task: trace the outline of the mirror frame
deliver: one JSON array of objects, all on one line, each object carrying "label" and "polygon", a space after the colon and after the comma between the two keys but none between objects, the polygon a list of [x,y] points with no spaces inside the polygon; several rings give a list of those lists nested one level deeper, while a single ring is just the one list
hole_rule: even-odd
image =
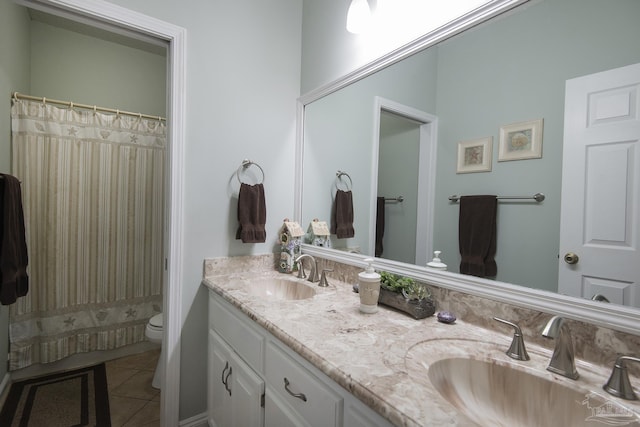
[{"label": "mirror frame", "polygon": [[[379,258],[375,258],[374,268],[410,277],[427,284],[472,295],[593,324],[599,326],[637,335],[640,328],[640,309],[608,304],[507,283],[458,274]],[[322,86],[303,95],[297,100],[297,115],[294,202],[294,218],[302,224],[303,171],[304,145],[304,112],[305,106],[402,60],[414,54],[509,10],[526,3],[531,0],[493,0],[473,11],[468,13],[396,50],[381,57],[326,85]],[[363,259],[371,257],[332,249],[303,244],[302,249],[304,253],[330,260],[363,268],[367,265]]]}]

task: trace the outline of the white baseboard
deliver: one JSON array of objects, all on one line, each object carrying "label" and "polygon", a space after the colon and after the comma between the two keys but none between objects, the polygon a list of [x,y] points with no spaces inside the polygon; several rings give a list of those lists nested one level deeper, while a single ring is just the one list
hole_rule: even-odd
[{"label": "white baseboard", "polygon": [[179,422],[180,427],[208,427],[207,414],[205,411],[204,413],[199,414]]}]

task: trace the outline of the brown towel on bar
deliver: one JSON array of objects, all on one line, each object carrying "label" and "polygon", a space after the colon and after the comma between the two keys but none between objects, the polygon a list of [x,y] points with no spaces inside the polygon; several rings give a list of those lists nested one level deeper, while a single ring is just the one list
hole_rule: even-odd
[{"label": "brown towel on bar", "polygon": [[383,241],[385,225],[385,197],[377,197],[376,214],[376,225],[375,248],[375,256],[380,257],[383,252]]},{"label": "brown towel on bar", "polygon": [[349,238],[354,237],[355,233],[353,226],[354,213],[353,209],[352,192],[350,191],[337,190],[336,193],[333,208],[333,212],[330,231],[332,234],[336,234],[337,238]]},{"label": "brown towel on bar", "polygon": [[0,222],[0,303],[6,305],[14,303],[18,298],[27,294],[28,290],[28,278],[26,270],[28,264],[28,260],[21,192],[20,183],[18,179],[10,175],[0,174]]},{"label": "brown towel on bar", "polygon": [[461,256],[460,273],[482,277],[494,277],[497,273],[497,267],[494,257],[496,250],[496,227],[497,197],[493,195],[461,196],[460,201],[459,228],[459,248]]},{"label": "brown towel on bar", "polygon": [[250,185],[242,183],[239,192],[237,214],[239,225],[236,235],[236,239],[241,239],[243,243],[261,243],[266,241],[266,232],[265,228],[266,220],[266,208],[263,184]]}]

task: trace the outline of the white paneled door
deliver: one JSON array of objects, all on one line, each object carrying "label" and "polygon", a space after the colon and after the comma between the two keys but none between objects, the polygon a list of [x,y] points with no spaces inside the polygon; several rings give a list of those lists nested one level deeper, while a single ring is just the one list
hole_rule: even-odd
[{"label": "white paneled door", "polygon": [[640,307],[640,136],[640,63],[569,80],[566,85],[559,270],[559,293],[589,298],[600,293],[612,303]]}]

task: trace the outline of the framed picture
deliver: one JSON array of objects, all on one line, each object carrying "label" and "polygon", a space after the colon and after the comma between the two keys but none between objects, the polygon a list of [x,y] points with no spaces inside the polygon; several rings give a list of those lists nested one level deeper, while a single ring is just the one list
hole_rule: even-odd
[{"label": "framed picture", "polygon": [[500,127],[500,135],[498,161],[505,161],[540,158],[542,157],[542,148],[543,118],[538,120],[516,123]]},{"label": "framed picture", "polygon": [[492,163],[492,136],[478,139],[458,142],[457,167],[457,173],[463,173],[486,172],[491,171]]}]

